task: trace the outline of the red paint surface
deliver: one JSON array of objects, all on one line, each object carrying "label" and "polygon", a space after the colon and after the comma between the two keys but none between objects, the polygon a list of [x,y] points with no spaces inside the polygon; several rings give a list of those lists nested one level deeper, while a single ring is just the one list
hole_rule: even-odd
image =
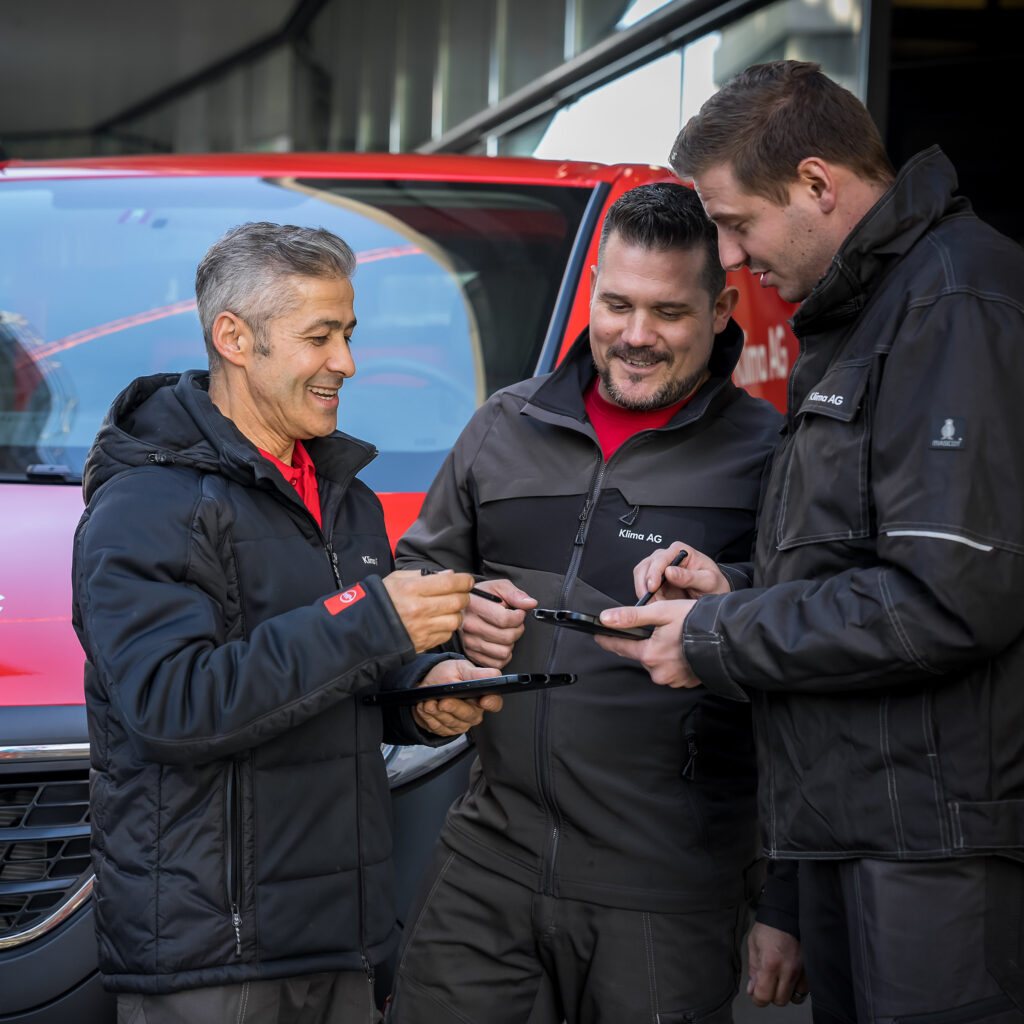
[{"label": "red paint surface", "polygon": [[[4,484],[0,485],[0,688],[0,707],[31,705],[70,705],[83,703],[83,653],[71,624],[71,563],[73,536],[84,505],[79,487],[53,484]],[[381,494],[392,547],[418,514],[424,495],[420,493]]]},{"label": "red paint surface", "polygon": [[[0,706],[81,704],[83,655],[71,625],[71,553],[74,531],[82,510],[81,491],[74,485],[0,483]],[[31,164],[21,161],[0,162],[0,179],[168,175],[257,175],[274,177],[393,178],[429,180],[555,183],[590,187],[605,181],[610,187],[602,214],[627,189],[652,180],[674,180],[666,169],[648,166],[608,167],[597,164],[482,157],[360,154],[238,154],[48,161]],[[745,271],[730,278],[742,291],[736,317],[747,333],[747,348],[737,376],[750,392],[766,398],[781,409],[785,407],[785,377],[796,358],[796,341],[785,323],[795,307],[781,301],[773,289],[762,290]],[[578,282],[562,347],[562,353],[588,322],[590,268],[596,261],[598,236],[594,235]],[[386,493],[381,496],[392,546],[415,519],[424,496],[419,493]]]}]

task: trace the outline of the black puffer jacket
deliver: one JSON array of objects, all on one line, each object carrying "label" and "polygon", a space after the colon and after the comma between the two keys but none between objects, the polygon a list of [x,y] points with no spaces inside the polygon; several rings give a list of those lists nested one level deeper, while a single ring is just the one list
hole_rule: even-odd
[{"label": "black puffer jacket", "polygon": [[975,218],[966,199],[954,198],[955,172],[940,151],[918,154],[845,241],[829,271],[793,319],[802,349],[790,379],[788,428],[767,488],[756,553],[756,590],[702,599],[686,620],[685,655],[710,691],[753,696],[760,769],[760,801],[767,851],[781,857],[867,856],[923,859],[996,852],[1024,856],[1024,663],[1024,250]]},{"label": "black puffer jacket", "polygon": [[[748,896],[757,854],[753,744],[748,707],[707,693],[657,688],[638,664],[609,654],[587,636],[529,620],[508,671],[575,671],[580,681],[564,689],[508,697],[503,710],[473,730],[479,754],[469,792],[451,810],[441,837],[462,854],[542,892],[624,908],[681,912],[738,903]],[[584,410],[583,391],[595,375],[587,334],[582,335],[555,374],[513,385],[492,397],[464,430],[428,493],[421,515],[396,548],[400,566],[439,565],[512,580],[544,606],[592,612],[634,600],[632,570],[638,560],[679,537],[729,562],[749,559],[762,468],[778,437],[779,413],[734,386],[729,379],[742,347],[742,334],[733,322],[716,340],[708,383],[664,427],[634,434],[606,462]],[[739,567],[733,577],[749,584]]]},{"label": "black puffer jacket", "polygon": [[[75,539],[74,622],[87,656],[85,685],[92,749],[92,825],[100,964],[105,983],[118,990],[156,992],[331,969],[360,969],[385,957],[397,937],[392,899],[390,804],[381,752],[382,716],[352,695],[368,687],[404,685],[425,671],[379,579],[366,569],[390,570],[391,555],[379,502],[353,475],[376,454],[371,446],[339,434],[307,444],[318,473],[324,528],[322,533],[294,490],[210,402],[205,373],[140,378],[118,397],[99,434],[84,474],[87,506]],[[390,723],[389,740],[421,743],[422,738],[406,715]],[[328,600],[344,588],[351,601]]]}]

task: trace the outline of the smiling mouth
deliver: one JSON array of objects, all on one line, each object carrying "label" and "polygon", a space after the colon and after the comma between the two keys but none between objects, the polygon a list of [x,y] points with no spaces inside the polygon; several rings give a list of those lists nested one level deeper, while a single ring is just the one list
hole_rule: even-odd
[{"label": "smiling mouth", "polygon": [[317,397],[322,399],[329,400],[337,397],[340,389],[340,385],[336,388],[329,388],[309,386],[308,390]]},{"label": "smiling mouth", "polygon": [[663,357],[657,356],[654,358],[638,358],[635,356],[630,356],[620,352],[614,354],[617,359],[629,367],[635,369],[645,369],[666,361]]}]

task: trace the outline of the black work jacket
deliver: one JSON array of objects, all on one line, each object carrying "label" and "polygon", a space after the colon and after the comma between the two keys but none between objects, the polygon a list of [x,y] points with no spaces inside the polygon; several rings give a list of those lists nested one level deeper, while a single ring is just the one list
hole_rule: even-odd
[{"label": "black work jacket", "polygon": [[[74,623],[87,656],[85,683],[92,758],[92,832],[100,968],[105,983],[114,989],[155,992],[335,969],[359,969],[385,957],[395,941],[389,791],[381,755],[382,715],[355,696],[365,688],[406,683],[425,670],[378,577],[367,575],[367,566],[389,571],[391,555],[379,501],[354,474],[376,454],[372,446],[340,434],[308,442],[321,497],[323,530],[284,478],[210,402],[205,373],[140,378],[116,399],[88,459],[84,483],[87,506],[76,535],[74,558]],[[391,720],[388,738],[399,743],[423,741],[409,717]]]},{"label": "black work jacket", "polygon": [[[509,696],[502,711],[473,730],[479,755],[468,792],[450,812],[441,837],[465,856],[539,891],[629,909],[679,911],[736,904],[748,895],[745,871],[758,859],[753,746],[748,707],[709,694],[656,687],[640,665],[603,651],[590,637],[528,619],[507,671],[575,672],[579,682],[562,690]],[[545,607],[566,607],[590,613],[635,601],[632,570],[643,557],[678,538],[736,564],[749,559],[762,471],[778,436],[779,414],[765,402],[752,398],[729,381],[743,342],[734,322],[715,341],[710,378],[665,427],[635,433],[606,461],[584,410],[583,392],[595,375],[586,332],[553,374],[508,387],[490,398],[462,433],[431,487],[420,516],[396,548],[399,566],[445,566],[492,578],[509,578]],[[750,584],[741,565],[728,570],[738,582]]]},{"label": "black work jacket", "polygon": [[685,656],[710,691],[754,698],[765,850],[779,857],[863,856],[922,859],[997,852],[1020,856],[1024,845],[1024,485],[1020,452],[1024,425],[1024,250],[977,219],[966,200],[954,196],[956,173],[937,147],[915,156],[846,240],[830,269],[793,318],[802,351],[790,378],[786,433],[767,486],[757,542],[755,590],[701,600],[685,622]]}]

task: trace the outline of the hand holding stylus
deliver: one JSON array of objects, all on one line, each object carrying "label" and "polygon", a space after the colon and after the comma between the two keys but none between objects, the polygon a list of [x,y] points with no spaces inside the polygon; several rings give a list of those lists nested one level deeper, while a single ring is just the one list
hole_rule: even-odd
[{"label": "hand holding stylus", "polygon": [[[654,597],[657,590],[664,582],[664,573],[660,581],[657,586],[652,589],[648,589],[646,593],[637,601],[635,607],[643,607]],[[688,554],[687,550],[683,547],[668,564],[665,571],[669,568],[677,566],[686,558]]]},{"label": "hand holding stylus", "polygon": [[644,607],[648,602],[684,599],[696,599],[705,595],[731,592],[730,584],[713,559],[692,547],[686,547],[680,542],[676,542],[665,549],[658,549],[637,565],[633,571],[635,591],[640,597],[636,607]]}]

